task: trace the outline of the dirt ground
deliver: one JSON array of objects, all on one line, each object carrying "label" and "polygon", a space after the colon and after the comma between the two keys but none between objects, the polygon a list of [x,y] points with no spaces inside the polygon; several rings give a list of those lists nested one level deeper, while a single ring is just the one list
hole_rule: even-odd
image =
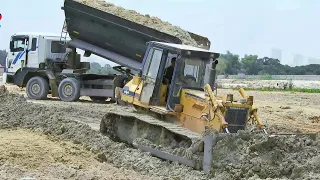
[{"label": "dirt ground", "polygon": [[[23,103],[19,106],[14,107],[10,105],[1,107],[0,111],[0,152],[5,152],[0,155],[0,178],[5,179],[18,179],[24,177],[29,177],[45,179],[182,179],[203,179],[209,179],[203,173],[192,170],[183,166],[161,161],[147,154],[126,147],[122,144],[112,142],[107,139],[103,139],[93,132],[88,132],[85,128],[70,122],[74,121],[89,125],[91,129],[98,131],[100,120],[107,111],[119,111],[128,112],[133,110],[128,107],[122,107],[112,104],[103,104],[93,103],[87,98],[82,98],[80,102],[66,103],[54,98],[43,101],[29,101],[36,106],[28,108],[33,112],[25,112]],[[247,95],[254,95],[254,100],[262,121],[267,125],[267,130],[271,133],[302,132],[317,132],[320,124],[320,114],[318,101],[320,94],[301,93],[248,91]],[[258,179],[262,177],[281,177],[280,173],[286,172],[298,178],[301,167],[296,162],[297,157],[312,156],[318,157],[317,147],[319,143],[314,143],[311,148],[307,148],[305,153],[300,152],[300,145],[305,143],[309,145],[309,140],[304,140],[291,139],[290,142],[294,142],[294,147],[284,139],[276,139],[277,144],[287,144],[286,150],[290,149],[289,155],[283,155],[288,162],[280,159],[279,166],[284,167],[280,170],[275,170],[268,164],[263,164],[259,158],[254,162],[243,161],[243,159],[255,159],[257,153],[263,153],[260,146],[264,147],[271,142],[276,150],[270,150],[269,156],[284,150],[277,150],[274,140],[266,139],[256,142],[256,140],[246,140],[231,139],[233,144],[239,144],[239,152],[235,152],[237,158],[241,158],[235,162],[244,164],[248,163],[249,169],[242,168],[231,160],[235,167],[228,174],[222,173],[231,170],[224,168],[230,166],[230,153],[228,149],[234,150],[234,146],[224,147],[231,143],[226,140],[222,141],[216,147],[226,154],[220,154],[215,164],[218,168],[220,173],[215,176],[219,179],[242,179],[238,177]],[[22,127],[38,126],[41,131],[55,136],[47,136],[42,133],[21,129],[6,129],[6,122],[11,123],[10,127],[17,123],[23,123]],[[240,97],[239,92],[225,89],[218,89],[218,94],[234,93],[236,98]],[[24,90],[20,90],[14,86],[7,85],[7,89],[12,92],[17,92],[25,96]],[[307,160],[302,167],[314,168],[314,159]],[[265,171],[256,173],[255,163]],[[106,149],[102,157],[95,152],[102,149]],[[20,110],[15,116],[10,116],[1,110],[13,113]],[[68,119],[67,124],[63,125],[57,124],[64,119]],[[55,135],[72,141],[56,140]],[[252,148],[255,152],[248,154],[246,146]],[[76,126],[78,130],[73,131],[69,129]],[[4,99],[4,103],[11,103],[9,100]],[[80,146],[78,142],[83,142],[84,146]],[[297,164],[297,166],[287,165],[291,163]],[[34,122],[36,118],[39,122]],[[318,178],[312,174],[310,176]],[[244,158],[247,154],[249,157]]]},{"label": "dirt ground", "polygon": [[17,129],[15,130],[0,130],[0,158],[1,162],[0,167],[0,175],[1,179],[18,179],[24,177],[30,177],[40,179],[109,179],[144,179],[148,178],[133,171],[116,168],[107,163],[100,163],[93,154],[85,150],[80,146],[71,142],[65,141],[59,141],[53,137],[47,136],[41,133],[28,130]]},{"label": "dirt ground", "polygon": [[[320,106],[319,102],[320,94],[312,93],[285,92],[275,92],[253,91],[247,91],[247,94],[254,96],[254,103],[258,108],[258,112],[264,124],[266,124],[268,128],[271,132],[283,133],[296,132],[298,131],[306,133],[310,132],[314,133],[320,131],[320,112],[319,110]],[[223,89],[218,89],[218,94],[224,94],[233,93],[238,98],[240,98],[240,95],[238,91],[229,90]]]},{"label": "dirt ground", "polygon": [[297,89],[301,88],[302,89],[319,89],[320,87],[320,81],[312,80],[265,80],[251,79],[253,80],[245,79],[217,79],[217,83],[220,88],[229,89],[236,89],[240,87],[244,88],[255,89],[261,89],[265,88],[272,89],[278,89],[282,90],[292,88]]},{"label": "dirt ground", "polygon": [[[320,129],[320,105],[318,102],[320,98],[320,94],[314,93],[284,92],[247,91],[247,94],[254,96],[254,102],[256,107],[258,107],[258,112],[263,122],[271,132],[284,133],[299,132],[310,133],[308,132],[317,133]],[[89,109],[96,114],[87,118],[85,113],[80,113],[84,116],[80,116],[80,121],[78,115],[72,116],[69,118],[79,121],[87,123],[93,128],[98,129],[98,124],[93,122],[100,122],[101,118],[105,113],[107,111],[116,111],[121,108],[121,111],[132,111],[131,107],[119,107],[114,104],[100,104],[94,103],[87,97],[82,97],[80,102],[70,103],[62,102],[56,98],[50,98],[50,100],[44,101],[39,101],[27,100],[31,102],[43,104],[47,106],[51,106],[78,109],[84,111],[81,109]],[[235,98],[239,99],[241,97],[238,91],[229,89],[218,89],[218,95],[233,94]],[[24,89],[20,89],[11,85],[6,85],[9,91],[13,92],[17,92],[26,96]]]}]

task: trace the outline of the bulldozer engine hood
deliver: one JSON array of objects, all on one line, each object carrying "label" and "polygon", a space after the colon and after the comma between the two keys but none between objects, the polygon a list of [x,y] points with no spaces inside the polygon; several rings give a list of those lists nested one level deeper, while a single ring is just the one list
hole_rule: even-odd
[{"label": "bulldozer engine hood", "polygon": [[191,98],[197,99],[203,101],[207,100],[206,99],[206,96],[204,91],[189,89],[183,89],[181,90],[185,93],[182,93],[186,96],[193,97]]}]

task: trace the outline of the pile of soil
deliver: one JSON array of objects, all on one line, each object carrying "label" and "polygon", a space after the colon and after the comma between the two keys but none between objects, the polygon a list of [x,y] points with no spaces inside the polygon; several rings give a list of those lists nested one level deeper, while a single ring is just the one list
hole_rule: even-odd
[{"label": "pile of soil", "polygon": [[248,133],[243,131],[238,134],[230,135],[222,137],[218,137],[217,143],[213,150],[213,173],[217,177],[232,179],[238,179],[242,178],[246,179],[251,178],[255,179],[259,178],[263,179],[267,178],[298,179],[320,178],[320,142],[315,136],[303,135],[299,136],[295,135],[289,136],[280,136]]},{"label": "pile of soil", "polygon": [[128,10],[118,6],[115,6],[114,4],[106,2],[103,0],[74,0],[78,2],[89,6],[109,13],[114,15],[134,22],[148,27],[170,35],[174,36],[178,38],[182,41],[183,44],[194,46],[198,46],[196,42],[190,35],[188,32],[182,29],[167,22],[165,22],[160,19],[156,17],[153,17],[149,15],[143,15],[133,10]]},{"label": "pile of soil", "polygon": [[79,145],[68,141],[62,141],[51,136],[47,136],[39,132],[22,129],[8,130],[0,129],[0,161],[0,175],[1,179],[18,179],[30,177],[37,179],[93,179],[148,179],[148,176],[143,176],[133,171],[116,168],[107,163],[101,163],[95,159],[94,154],[86,150]]},{"label": "pile of soil", "polygon": [[200,171],[192,170],[192,168],[177,164],[164,161],[152,156],[148,153],[143,153],[136,149],[133,149],[125,144],[112,141],[107,137],[94,130],[86,124],[79,123],[73,120],[66,119],[71,112],[77,114],[77,112],[72,112],[72,107],[65,110],[63,108],[51,106],[51,107],[40,104],[29,102],[22,96],[14,93],[9,93],[4,86],[0,86],[0,102],[6,102],[1,104],[0,113],[0,129],[7,129],[18,128],[35,130],[58,138],[62,140],[71,140],[73,143],[81,145],[89,151],[95,153],[97,159],[101,162],[105,162],[113,164],[115,167],[129,170],[133,170],[149,177],[152,179],[166,179],[170,178],[187,179],[208,179],[209,176]]},{"label": "pile of soil", "polygon": [[167,162],[151,156],[149,153],[143,153],[123,143],[115,142],[84,124],[66,118],[71,113],[77,113],[70,108],[67,110],[57,106],[50,107],[45,105],[28,102],[22,96],[10,93],[8,93],[4,86],[0,86],[0,102],[2,102],[0,110],[0,129],[11,129],[15,127],[36,130],[63,140],[70,140],[74,143],[82,146],[86,149],[94,153],[99,161],[111,163],[116,167],[132,170],[148,176],[152,179],[166,179],[170,178],[177,179],[250,179],[269,178],[312,179],[320,177],[320,142],[318,139],[306,136],[269,136],[262,134],[254,134],[247,132],[241,132],[237,134],[225,136],[221,135],[217,137],[217,141],[213,149],[212,172],[208,174],[194,170],[188,167],[174,163]]}]

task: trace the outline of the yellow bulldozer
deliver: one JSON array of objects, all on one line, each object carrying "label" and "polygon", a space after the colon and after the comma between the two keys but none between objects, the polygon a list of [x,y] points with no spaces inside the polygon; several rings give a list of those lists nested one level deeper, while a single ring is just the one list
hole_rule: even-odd
[{"label": "yellow bulldozer", "polygon": [[[127,20],[77,2],[72,0],[65,0],[64,9],[66,18],[65,22],[71,41],[67,43],[69,47],[82,49],[87,54],[95,54],[138,72],[122,87],[116,87],[113,91],[108,89],[96,90],[94,95],[109,97],[108,92],[119,92],[120,96],[116,96],[116,102],[124,102],[134,107],[135,111],[129,112],[108,112],[103,118],[100,125],[100,131],[115,140],[127,143],[142,151],[146,151],[157,157],[187,165],[197,169],[210,169],[210,153],[214,144],[214,134],[221,134],[236,133],[240,130],[245,130],[252,121],[260,130],[265,132],[264,127],[257,114],[257,109],[253,105],[253,97],[246,95],[244,90],[240,88],[241,99],[236,100],[231,93],[219,98],[213,92],[216,76],[216,68],[220,54],[215,52],[209,51],[211,42],[206,38],[189,32],[190,36],[197,42],[198,47],[184,45],[180,39],[176,37]],[[117,84],[118,75],[113,81]],[[104,87],[108,87],[109,83],[104,83]],[[77,57],[77,54],[70,57]]]},{"label": "yellow bulldozer", "polygon": [[[257,109],[253,105],[253,96],[247,96],[243,89],[238,90],[242,97],[239,101],[235,101],[232,93],[222,97],[216,97],[213,92],[212,88],[215,80],[215,70],[220,54],[191,46],[159,42],[148,42],[148,48],[141,71],[136,75],[122,88],[117,101],[122,101],[132,105],[136,111],[131,113],[115,112],[111,112],[107,113],[101,122],[100,131],[119,141],[125,142],[133,145],[143,151],[151,152],[155,156],[173,161],[177,161],[183,164],[199,169],[204,160],[209,158],[203,158],[206,145],[204,137],[218,133],[236,133],[240,130],[245,130],[252,122],[260,129],[266,133],[266,131],[257,113]],[[172,59],[176,62],[173,67],[172,79],[167,79],[165,74],[169,70]],[[208,141],[208,149],[212,148],[212,143],[213,139]]]}]

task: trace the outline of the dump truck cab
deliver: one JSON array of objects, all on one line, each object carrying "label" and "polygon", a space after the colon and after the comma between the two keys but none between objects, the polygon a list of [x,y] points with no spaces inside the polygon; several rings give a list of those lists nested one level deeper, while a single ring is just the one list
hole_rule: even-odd
[{"label": "dump truck cab", "polygon": [[[215,67],[218,62],[216,59],[221,55],[218,53],[211,52],[207,50],[186,45],[150,41],[152,42],[148,42],[147,52],[145,54],[142,65],[140,75],[133,78],[130,82],[126,84],[122,90],[122,100],[131,103],[148,108],[153,107],[157,107],[165,111],[172,111],[180,105],[181,98],[180,95],[182,90],[185,89],[199,91],[203,92],[205,84],[209,84],[213,86],[215,78]],[[166,71],[171,65],[172,58],[176,58],[171,80],[165,77]]]},{"label": "dump truck cab", "polygon": [[[21,87],[24,87],[31,76],[27,74],[33,73],[41,69],[41,66],[46,63],[46,61],[54,62],[62,64],[64,59],[69,51],[69,49],[65,46],[60,44],[60,35],[50,33],[34,32],[17,32],[11,36],[9,49],[8,56],[6,64],[6,73],[4,73],[4,82],[8,83],[12,83]],[[65,40],[69,42],[69,39]]]}]

